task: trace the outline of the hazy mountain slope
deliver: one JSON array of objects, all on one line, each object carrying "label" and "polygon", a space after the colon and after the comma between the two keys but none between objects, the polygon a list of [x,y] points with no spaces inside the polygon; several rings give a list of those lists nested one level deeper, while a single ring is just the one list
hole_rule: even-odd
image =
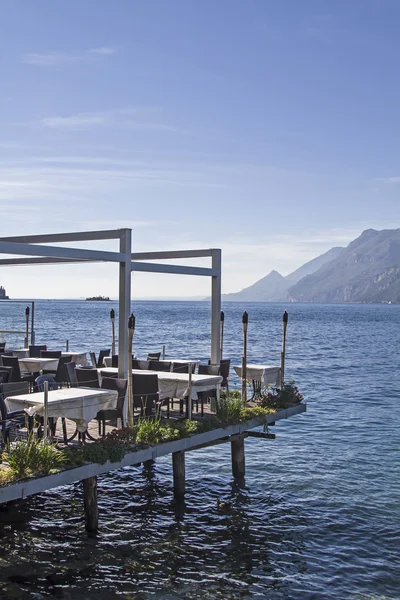
[{"label": "hazy mountain slope", "polygon": [[285,301],[288,297],[287,291],[289,287],[301,279],[306,275],[314,272],[319,269],[322,265],[337,257],[343,249],[336,247],[323,254],[313,259],[297,269],[297,270],[285,277],[274,270],[267,275],[250,286],[236,293],[226,294],[222,295],[223,301]]},{"label": "hazy mountain slope", "polygon": [[398,301],[399,296],[400,258],[400,229],[378,231],[371,229],[365,231],[345,249],[341,252],[337,258],[322,267],[314,273],[307,276],[291,287],[289,291],[290,299],[294,301],[321,302],[363,302]]}]

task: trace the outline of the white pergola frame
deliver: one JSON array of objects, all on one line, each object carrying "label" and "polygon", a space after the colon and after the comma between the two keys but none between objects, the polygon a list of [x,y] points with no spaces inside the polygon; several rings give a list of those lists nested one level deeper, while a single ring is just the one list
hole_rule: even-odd
[{"label": "white pergola frame", "polygon": [[[119,323],[119,376],[126,379],[128,371],[128,320],[131,309],[131,273],[135,271],[211,277],[211,363],[219,364],[220,356],[221,273],[221,249],[203,249],[153,252],[132,253],[132,229],[116,229],[116,230],[96,231],[5,237],[0,237],[0,254],[17,255],[19,258],[0,258],[0,266],[13,266],[97,262],[119,263],[119,309],[118,313]],[[119,252],[55,246],[50,244],[62,242],[96,241],[119,239]],[[211,267],[202,267],[146,262],[156,260],[195,258],[211,257]]]}]

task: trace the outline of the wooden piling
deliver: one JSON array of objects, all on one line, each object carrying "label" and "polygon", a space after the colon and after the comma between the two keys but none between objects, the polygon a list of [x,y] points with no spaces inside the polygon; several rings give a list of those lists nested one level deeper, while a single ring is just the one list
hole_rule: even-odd
[{"label": "wooden piling", "polygon": [[85,523],[86,531],[89,532],[95,532],[98,528],[98,520],[99,516],[98,507],[97,482],[97,476],[93,476],[83,480],[84,500]]},{"label": "wooden piling", "polygon": [[245,457],[244,438],[241,434],[237,436],[232,436],[231,443],[231,449],[232,469],[233,477],[239,481],[243,481],[245,476]]},{"label": "wooden piling", "polygon": [[173,453],[172,452],[173,471],[173,475],[174,495],[176,499],[183,499],[185,494],[185,451],[178,451]]}]

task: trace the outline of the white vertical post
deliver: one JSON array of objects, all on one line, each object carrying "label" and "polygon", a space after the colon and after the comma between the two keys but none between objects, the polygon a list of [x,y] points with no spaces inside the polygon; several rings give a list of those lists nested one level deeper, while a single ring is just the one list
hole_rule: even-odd
[{"label": "white vertical post", "polygon": [[43,437],[45,441],[47,440],[48,436],[48,381],[44,381],[44,424]]},{"label": "white vertical post", "polygon": [[165,351],[166,347],[165,344],[163,344],[162,349],[162,360],[165,360]]},{"label": "white vertical post", "polygon": [[121,378],[127,378],[128,370],[128,354],[129,350],[128,337],[128,321],[131,310],[131,229],[120,229],[120,252],[125,255],[125,260],[120,262],[119,271],[119,306],[118,317],[119,321],[118,340],[118,376]]},{"label": "white vertical post", "polygon": [[220,329],[221,307],[221,249],[212,249],[212,268],[217,271],[217,275],[212,276],[211,303],[211,363],[218,365],[220,364]]}]

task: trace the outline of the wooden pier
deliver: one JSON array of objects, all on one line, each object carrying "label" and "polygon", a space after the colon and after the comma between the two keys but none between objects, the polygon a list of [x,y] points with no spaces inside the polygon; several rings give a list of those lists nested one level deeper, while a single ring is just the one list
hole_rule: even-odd
[{"label": "wooden pier", "polygon": [[[240,485],[244,482],[245,472],[245,437],[252,437],[253,432],[249,431],[265,424],[265,417],[260,417],[250,421],[215,429],[176,440],[152,446],[126,454],[120,462],[115,463],[107,462],[103,465],[92,463],[62,471],[56,474],[17,482],[0,488],[0,503],[22,499],[62,486],[82,481],[84,489],[84,507],[86,528],[89,532],[96,530],[98,526],[97,477],[111,471],[149,461],[171,454],[173,466],[173,480],[174,494],[178,501],[183,499],[185,492],[185,453],[219,443],[231,442],[232,472],[234,477]],[[302,403],[284,410],[280,410],[266,417],[266,425],[271,425],[281,420],[286,419],[306,411],[306,404]],[[273,437],[270,433],[267,437]]]}]

